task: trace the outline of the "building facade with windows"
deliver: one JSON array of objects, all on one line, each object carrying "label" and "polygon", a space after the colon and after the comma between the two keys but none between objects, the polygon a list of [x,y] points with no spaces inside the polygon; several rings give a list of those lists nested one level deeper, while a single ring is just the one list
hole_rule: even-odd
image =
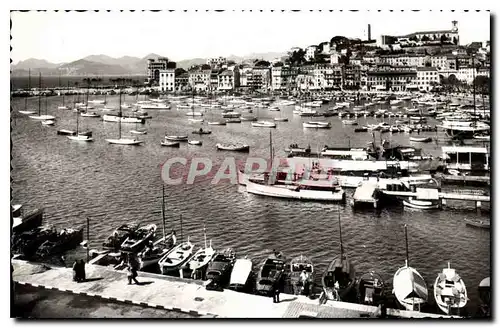
[{"label": "building facade with windows", "polygon": [[440,81],[438,71],[436,67],[418,67],[416,70],[417,75],[416,78],[416,83],[420,91],[431,91],[436,85],[440,84]]},{"label": "building facade with windows", "polygon": [[159,90],[163,92],[171,92],[176,90],[175,77],[175,69],[164,69],[158,71],[159,77]]}]

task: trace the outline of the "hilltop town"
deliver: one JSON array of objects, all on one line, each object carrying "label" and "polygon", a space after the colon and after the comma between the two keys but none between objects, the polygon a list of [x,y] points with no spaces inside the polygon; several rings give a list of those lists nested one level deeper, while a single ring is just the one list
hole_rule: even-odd
[{"label": "hilltop town", "polygon": [[479,85],[489,86],[490,56],[490,41],[475,42],[465,45],[461,45],[457,21],[453,21],[450,30],[418,31],[407,35],[395,36],[382,35],[376,39],[371,38],[371,27],[369,26],[366,40],[348,38],[341,36],[336,36],[329,40],[303,48],[293,47],[286,56],[269,61],[257,59],[249,62],[237,63],[222,57],[208,59],[204,65],[194,65],[187,70],[176,67],[176,63],[166,58],[149,59],[147,65],[148,84],[161,92],[181,92],[185,91],[202,93],[211,92],[239,91],[262,92],[307,92],[335,90],[400,91],[435,91],[447,86],[458,90],[472,84],[475,75]]}]

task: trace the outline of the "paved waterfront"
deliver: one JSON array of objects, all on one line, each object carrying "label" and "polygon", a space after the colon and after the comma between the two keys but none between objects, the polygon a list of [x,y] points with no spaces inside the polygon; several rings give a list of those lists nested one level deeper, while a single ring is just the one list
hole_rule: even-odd
[{"label": "paved waterfront", "polygon": [[[225,318],[297,318],[304,316],[323,318],[352,318],[369,317],[374,318],[379,315],[379,308],[371,306],[365,306],[353,303],[333,302],[326,305],[319,305],[319,300],[305,297],[282,294],[280,303],[273,303],[271,298],[234,292],[229,290],[219,292],[206,290],[201,282],[196,284],[166,277],[155,277],[155,275],[139,276],[140,285],[127,285],[126,272],[113,270],[105,267],[94,265],[86,265],[87,282],[77,283],[72,281],[72,268],[52,267],[13,259],[13,279],[19,285],[41,287],[48,290],[61,291],[104,300],[151,308],[181,312],[194,316],[215,316]],[[389,310],[388,314],[410,317],[443,317],[439,315],[420,313],[411,313]]]}]

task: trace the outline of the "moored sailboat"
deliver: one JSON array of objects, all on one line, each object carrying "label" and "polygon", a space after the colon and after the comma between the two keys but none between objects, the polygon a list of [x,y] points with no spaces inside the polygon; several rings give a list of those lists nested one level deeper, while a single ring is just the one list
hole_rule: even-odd
[{"label": "moored sailboat", "polygon": [[118,118],[119,134],[119,138],[117,139],[106,139],[107,142],[111,144],[126,145],[139,145],[143,143],[145,141],[134,139],[130,139],[122,138],[121,131],[121,125],[122,121],[121,120],[122,116],[121,101],[121,89],[119,89],[119,111]]},{"label": "moored sailboat", "polygon": [[46,115],[41,115],[40,111],[41,109],[41,94],[42,96],[41,87],[41,73],[39,73],[39,77],[38,104],[38,115],[34,115],[28,116],[31,118],[36,120],[40,120],[45,121],[54,120],[55,118],[54,116],[45,114]]}]

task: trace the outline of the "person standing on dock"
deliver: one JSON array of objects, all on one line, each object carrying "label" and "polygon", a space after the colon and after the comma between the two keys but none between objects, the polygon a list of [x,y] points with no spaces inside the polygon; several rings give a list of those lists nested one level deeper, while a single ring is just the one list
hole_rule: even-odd
[{"label": "person standing on dock", "polygon": [[282,279],[276,279],[273,284],[273,303],[278,303],[280,302],[279,298],[280,292],[280,280]]},{"label": "person standing on dock", "polygon": [[81,282],[85,282],[86,280],[85,263],[83,259],[80,259],[79,272],[79,281]]},{"label": "person standing on dock", "polygon": [[138,264],[134,256],[132,254],[129,259],[128,268],[128,274],[127,276],[128,280],[128,284],[131,284],[133,279],[134,283],[135,281],[135,284],[139,284],[139,283],[136,278],[138,275],[137,270],[138,272]]}]

